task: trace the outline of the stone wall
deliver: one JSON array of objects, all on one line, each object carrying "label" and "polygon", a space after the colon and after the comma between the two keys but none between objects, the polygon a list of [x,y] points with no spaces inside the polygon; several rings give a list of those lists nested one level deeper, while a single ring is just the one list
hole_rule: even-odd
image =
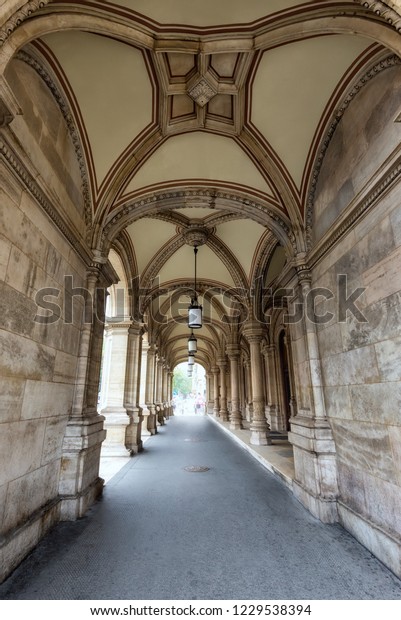
[{"label": "stone wall", "polygon": [[[401,574],[401,280],[401,185],[394,175],[386,190],[379,197],[370,181],[370,177],[389,181],[392,171],[397,169],[399,126],[394,123],[396,108],[391,88],[400,84],[400,69],[396,68],[382,73],[365,88],[371,92],[375,91],[380,108],[368,110],[355,102],[345,114],[340,149],[339,138],[330,145],[327,160],[322,171],[326,184],[321,182],[318,198],[321,222],[330,222],[347,207],[343,192],[328,189],[328,181],[335,156],[337,164],[335,176],[353,184],[352,196],[358,189],[366,202],[370,195],[377,197],[356,224],[350,226],[339,242],[317,263],[313,271],[313,286],[330,288],[336,295],[332,301],[319,304],[318,313],[333,312],[334,318],[326,324],[318,325],[318,340],[322,366],[325,403],[335,442],[339,491],[338,512],[342,524],[397,574]],[[346,321],[341,315],[338,304],[341,294],[338,288],[339,274],[347,274],[347,297],[360,286],[365,289],[356,303],[366,320],[348,311]],[[371,148],[377,148],[376,170],[365,167],[363,180],[361,172],[368,145],[371,161],[375,161]],[[370,132],[374,138],[370,143],[358,120],[358,112],[365,122],[373,123]],[[328,201],[324,212],[323,205],[329,191],[333,193],[333,201]],[[345,126],[349,137],[344,141]]]},{"label": "stone wall", "polygon": [[[81,180],[77,163],[70,165],[75,156],[62,115],[53,102],[50,106],[44,88],[35,72],[21,63],[22,68],[19,76],[10,70],[9,75],[24,114],[14,120],[1,136],[22,158],[14,170],[0,158],[0,524],[0,580],[10,572],[59,517],[59,481],[63,439],[73,400],[83,303],[82,297],[74,297],[71,321],[67,323],[63,318],[65,303],[69,302],[64,290],[64,276],[71,275],[75,287],[85,286],[86,266],[75,250],[46,214],[24,182],[30,176],[43,191],[47,201],[65,219],[85,233],[82,217],[82,199],[75,201]],[[57,320],[52,324],[40,323],[36,314],[45,315],[46,311],[37,307],[36,294],[46,286],[60,292],[52,311]],[[55,158],[55,167],[51,168],[48,161]],[[52,152],[48,151],[49,142],[53,142]],[[21,147],[25,148],[29,156],[23,155]],[[66,166],[71,171],[63,177]]]},{"label": "stone wall", "polygon": [[326,152],[323,165],[320,172],[315,195],[313,218],[313,234],[315,241],[321,239],[347,207],[376,175],[381,173],[381,168],[392,154],[399,149],[401,141],[401,122],[394,122],[400,113],[401,66],[398,64],[382,70],[362,87],[349,104],[336,128]]}]

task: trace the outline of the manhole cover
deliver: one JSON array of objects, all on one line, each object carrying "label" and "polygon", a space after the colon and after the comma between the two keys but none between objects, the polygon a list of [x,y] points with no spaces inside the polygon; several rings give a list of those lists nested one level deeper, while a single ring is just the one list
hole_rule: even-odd
[{"label": "manhole cover", "polygon": [[211,468],[204,466],[188,466],[184,468],[185,471],[192,472],[205,472],[209,470]]}]

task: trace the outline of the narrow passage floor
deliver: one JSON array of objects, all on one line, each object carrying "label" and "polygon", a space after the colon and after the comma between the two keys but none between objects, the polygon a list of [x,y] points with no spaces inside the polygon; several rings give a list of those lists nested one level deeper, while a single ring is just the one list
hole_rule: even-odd
[{"label": "narrow passage floor", "polygon": [[[401,582],[363,547],[338,525],[326,525],[313,518],[297,501],[283,483],[277,480],[208,418],[195,416],[171,418],[158,434],[146,441],[144,453],[133,458],[105,487],[103,498],[78,522],[59,524],[0,588],[0,599],[88,599],[92,600],[221,599],[401,599]],[[188,471],[192,466],[208,468],[204,471]]]}]

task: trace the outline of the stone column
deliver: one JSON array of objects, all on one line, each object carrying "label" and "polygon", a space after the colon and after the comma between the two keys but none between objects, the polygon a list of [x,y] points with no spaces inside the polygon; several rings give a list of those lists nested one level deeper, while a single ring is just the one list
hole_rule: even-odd
[{"label": "stone column", "polygon": [[[336,456],[335,445],[331,429],[326,416],[323,388],[321,365],[317,338],[316,325],[306,317],[304,312],[301,326],[303,330],[306,355],[306,361],[310,386],[310,408],[300,408],[296,417],[290,419],[291,428],[288,437],[293,446],[294,453],[295,479],[293,483],[294,495],[317,517],[325,522],[334,522],[338,521],[337,504],[338,490]],[[309,272],[303,269],[299,275],[300,291],[304,309],[306,306],[306,298],[311,288]]]},{"label": "stone column", "polygon": [[213,388],[214,396],[213,414],[215,417],[219,417],[220,404],[219,393],[219,369],[216,365],[212,369],[213,378],[213,382],[214,390]]},{"label": "stone column", "polygon": [[124,406],[129,419],[129,423],[125,431],[125,446],[132,456],[142,450],[143,446],[141,438],[141,430],[143,418],[142,409],[139,404],[140,381],[142,349],[142,332],[143,328],[142,324],[133,321],[128,331],[127,356],[125,380],[124,399]]},{"label": "stone column", "polygon": [[146,381],[145,399],[148,413],[147,418],[147,429],[150,434],[153,435],[157,433],[156,420],[155,393],[155,379],[156,357],[156,348],[154,344],[149,344],[147,358]]},{"label": "stone column", "polygon": [[170,407],[170,416],[174,416],[173,399],[173,379],[174,375],[173,371],[169,370],[168,375],[168,396]]},{"label": "stone column", "polygon": [[[63,441],[59,486],[60,502],[60,520],[73,520],[83,515],[87,509],[102,491],[103,481],[99,476],[99,466],[101,446],[106,434],[103,428],[104,417],[97,413],[97,393],[99,384],[101,356],[104,325],[104,295],[96,295],[96,288],[101,275],[100,264],[95,264],[88,270],[79,349],[75,390],[71,415],[67,425]],[[103,291],[112,281],[101,283]]]},{"label": "stone column", "polygon": [[253,414],[252,397],[252,391],[251,366],[250,359],[246,359],[244,366],[245,381],[246,389],[246,418],[248,422],[251,422]]},{"label": "stone column", "polygon": [[234,430],[243,428],[242,421],[242,417],[240,411],[239,386],[239,362],[240,350],[236,344],[231,344],[227,346],[227,353],[230,363],[231,393],[230,429]]},{"label": "stone column", "polygon": [[270,417],[271,425],[271,429],[282,432],[287,430],[285,420],[282,419],[282,416],[278,402],[277,377],[277,365],[276,367],[277,351],[274,344],[270,344],[263,347],[262,352],[265,358],[268,377],[267,384],[267,390],[268,410]]},{"label": "stone column", "polygon": [[125,446],[125,435],[127,423],[127,413],[124,403],[125,380],[127,359],[128,331],[131,323],[127,320],[119,321],[114,321],[111,319],[105,328],[107,345],[108,363],[104,373],[103,407],[101,412],[105,417],[105,427],[107,435],[104,447],[109,456],[121,456],[126,455]]},{"label": "stone column", "polygon": [[206,394],[205,413],[209,414],[209,415],[213,413],[214,398],[213,397],[213,375],[211,372],[207,372],[206,375],[206,383],[207,389]]},{"label": "stone column", "polygon": [[251,367],[251,374],[253,401],[253,415],[250,428],[251,432],[251,438],[250,443],[254,445],[271,445],[270,430],[265,415],[265,406],[261,348],[261,341],[264,335],[262,327],[258,324],[247,324],[244,332],[250,345]]},{"label": "stone column", "polygon": [[158,358],[156,365],[156,397],[155,399],[157,415],[157,422],[160,426],[164,425],[164,407],[162,399],[163,383],[163,369],[164,361],[162,358]]},{"label": "stone column", "polygon": [[170,412],[170,408],[168,392],[168,366],[165,364],[163,364],[162,373],[162,395],[163,413],[163,417],[168,420]]},{"label": "stone column", "polygon": [[222,421],[228,421],[227,396],[226,381],[226,374],[227,362],[225,358],[221,356],[217,362],[219,367],[220,377],[220,405],[219,416]]}]

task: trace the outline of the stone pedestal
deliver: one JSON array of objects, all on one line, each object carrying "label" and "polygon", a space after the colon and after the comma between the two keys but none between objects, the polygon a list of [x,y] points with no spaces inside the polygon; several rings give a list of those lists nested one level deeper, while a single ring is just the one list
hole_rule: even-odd
[{"label": "stone pedestal", "polygon": [[126,427],[125,432],[125,439],[124,443],[125,447],[130,453],[132,456],[143,450],[143,443],[141,438],[143,417],[142,412],[142,408],[139,406],[131,410],[127,408],[127,413],[129,417],[129,423]]},{"label": "stone pedestal", "polygon": [[107,407],[102,409],[101,413],[105,420],[104,425],[106,439],[103,445],[102,456],[127,456],[127,452],[125,446],[125,437],[127,425],[127,410],[123,407]]},{"label": "stone pedestal", "polygon": [[335,446],[331,429],[327,420],[303,416],[301,411],[296,417],[290,420],[291,428],[289,435],[289,440],[293,446],[295,471],[295,479],[293,483],[293,491],[298,500],[315,516],[325,523],[333,523],[338,521],[337,502],[338,492],[336,459]]},{"label": "stone pedestal", "polygon": [[61,467],[59,489],[61,504],[60,520],[74,520],[82,516],[88,508],[102,492],[104,479],[99,478],[99,466],[101,445],[107,434],[103,428],[104,416],[94,415],[89,417],[70,419],[67,426],[63,444],[63,453],[61,461]]}]

